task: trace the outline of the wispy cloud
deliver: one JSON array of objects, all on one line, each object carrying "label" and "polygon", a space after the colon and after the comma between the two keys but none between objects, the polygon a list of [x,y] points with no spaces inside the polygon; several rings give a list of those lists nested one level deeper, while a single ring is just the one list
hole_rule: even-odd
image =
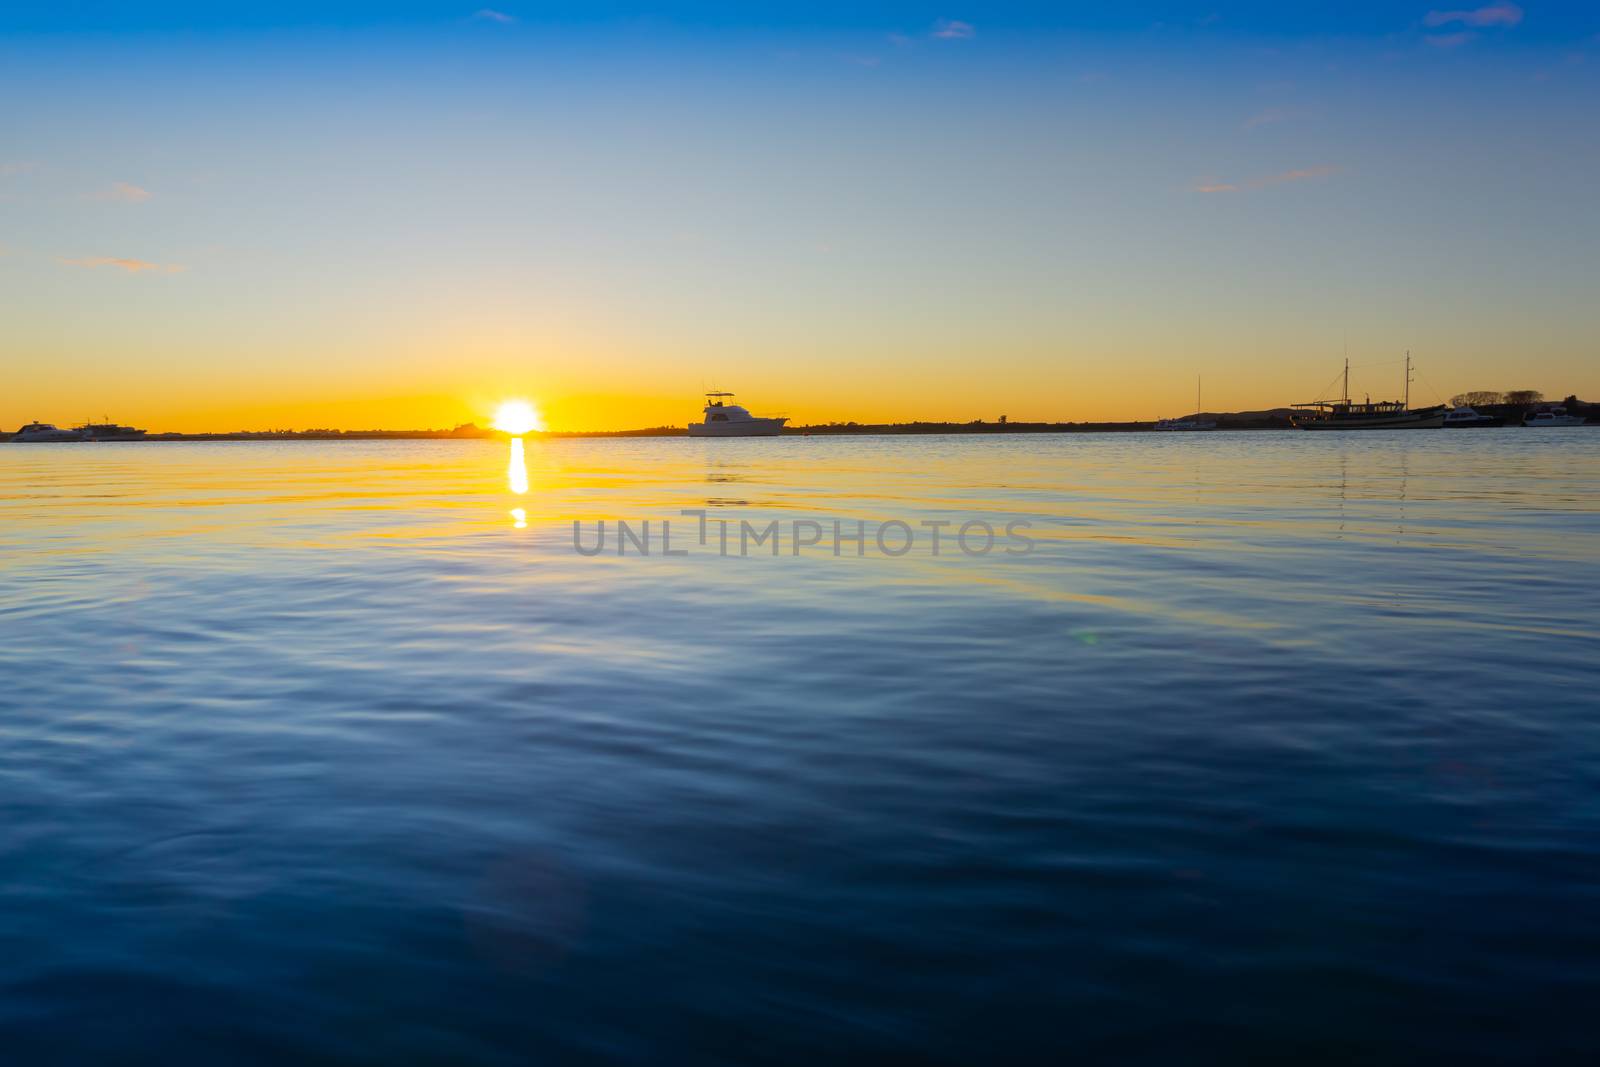
[{"label": "wispy cloud", "polygon": [[0,178],[4,178],[32,172],[37,169],[37,163],[33,161],[14,161],[0,163]]},{"label": "wispy cloud", "polygon": [[116,182],[108,188],[92,194],[91,198],[96,200],[132,203],[139,203],[149,200],[152,195],[148,190],[126,182]]},{"label": "wispy cloud", "polygon": [[1340,168],[1332,165],[1318,165],[1255,178],[1242,182],[1232,182],[1210,177],[1199,179],[1190,186],[1192,191],[1205,194],[1237,193],[1262,189],[1288,183],[1325,178],[1338,172]]},{"label": "wispy cloud", "polygon": [[1509,3],[1496,3],[1470,10],[1456,10],[1450,11],[1438,10],[1430,11],[1422,22],[1429,27],[1438,27],[1456,23],[1474,27],[1491,27],[1495,26],[1514,27],[1522,21],[1524,13],[1517,5]]},{"label": "wispy cloud", "polygon": [[1292,170],[1258,179],[1251,183],[1253,187],[1258,188],[1291,182],[1317,179],[1327,177],[1336,173],[1340,168],[1330,165],[1318,165],[1312,167]]},{"label": "wispy cloud", "polygon": [[1478,34],[1462,31],[1457,33],[1434,35],[1425,35],[1424,40],[1430,46],[1444,50],[1454,49],[1463,46],[1476,38]]},{"label": "wispy cloud", "polygon": [[179,273],[187,269],[183,266],[174,264],[162,265],[134,258],[106,257],[101,256],[59,260],[65,265],[76,266],[88,268],[115,267],[132,274],[146,272]]},{"label": "wispy cloud", "polygon": [[1243,122],[1243,129],[1250,130],[1284,121],[1290,117],[1290,113],[1284,108],[1268,108],[1249,117]]},{"label": "wispy cloud", "polygon": [[929,32],[931,37],[944,40],[967,39],[974,37],[976,31],[974,26],[967,22],[959,20],[940,18],[935,23],[933,29]]},{"label": "wispy cloud", "polygon": [[514,16],[494,9],[484,8],[476,11],[471,18],[477,21],[487,21],[505,25],[514,24],[518,19]]},{"label": "wispy cloud", "polygon": [[880,56],[865,54],[839,53],[838,58],[843,62],[856,66],[867,68],[877,68],[881,62]]},{"label": "wispy cloud", "polygon": [[891,44],[897,47],[905,47],[913,44],[913,39],[906,34],[897,32],[891,32],[886,35],[886,40]]}]

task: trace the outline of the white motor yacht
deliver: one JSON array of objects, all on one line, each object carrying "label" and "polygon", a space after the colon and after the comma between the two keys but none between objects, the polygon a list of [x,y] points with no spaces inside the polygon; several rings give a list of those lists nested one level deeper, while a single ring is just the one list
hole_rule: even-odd
[{"label": "white motor yacht", "polygon": [[1470,406],[1458,406],[1445,415],[1444,428],[1495,428],[1503,425],[1503,419],[1498,416],[1480,413]]},{"label": "white motor yacht", "polygon": [[78,431],[61,429],[51,424],[35,422],[23,426],[11,439],[13,442],[28,443],[79,441],[83,439],[83,435]]},{"label": "white motor yacht", "polygon": [[1585,416],[1568,413],[1564,407],[1557,406],[1548,410],[1530,414],[1524,418],[1524,425],[1528,427],[1563,427],[1582,426],[1586,421]]},{"label": "white motor yacht", "polygon": [[754,417],[742,406],[723,402],[734,394],[726,392],[712,392],[706,394],[703,423],[689,423],[688,434],[695,437],[735,437],[774,436],[780,434],[786,422],[786,417]]}]

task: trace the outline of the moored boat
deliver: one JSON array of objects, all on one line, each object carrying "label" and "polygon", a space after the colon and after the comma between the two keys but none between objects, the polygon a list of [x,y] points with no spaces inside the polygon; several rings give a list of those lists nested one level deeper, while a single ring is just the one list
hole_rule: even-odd
[{"label": "moored boat", "polygon": [[1293,405],[1296,411],[1291,420],[1296,427],[1306,430],[1355,430],[1434,429],[1444,426],[1448,408],[1442,404],[1413,410],[1409,404],[1409,386],[1412,380],[1409,351],[1405,361],[1405,391],[1403,400],[1354,403],[1349,396],[1349,364],[1346,358],[1343,376],[1344,385],[1342,399],[1330,401],[1316,401]]},{"label": "moored boat", "polygon": [[1504,426],[1503,417],[1479,413],[1471,406],[1461,406],[1451,410],[1446,414],[1443,425],[1446,428],[1488,428]]},{"label": "moored boat", "polygon": [[1568,413],[1564,407],[1557,406],[1553,408],[1527,415],[1524,420],[1524,426],[1536,428],[1547,427],[1564,427],[1581,426],[1587,421],[1585,416]]},{"label": "moored boat", "polygon": [[1154,428],[1159,431],[1189,432],[1214,430],[1217,425],[1216,421],[1203,419],[1200,410],[1200,380],[1197,376],[1197,412],[1193,418],[1176,418],[1159,420]]},{"label": "moored boat", "polygon": [[48,423],[33,422],[25,425],[10,439],[15,443],[40,443],[78,441],[83,440],[82,434],[75,430],[65,430]]},{"label": "moored boat", "polygon": [[108,420],[101,423],[87,423],[74,429],[84,440],[133,439],[145,436],[146,430],[117,424]]}]

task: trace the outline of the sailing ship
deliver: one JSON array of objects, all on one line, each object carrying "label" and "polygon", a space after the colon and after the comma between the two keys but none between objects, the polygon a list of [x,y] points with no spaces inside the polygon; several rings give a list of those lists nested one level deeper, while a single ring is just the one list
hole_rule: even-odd
[{"label": "sailing ship", "polygon": [[1409,403],[1409,387],[1412,382],[1412,361],[1408,350],[1405,360],[1405,386],[1402,400],[1354,403],[1349,397],[1349,365],[1347,357],[1344,364],[1342,398],[1334,401],[1316,401],[1292,405],[1297,410],[1290,418],[1296,427],[1307,430],[1430,429],[1440,428],[1444,425],[1448,407],[1442,404],[1413,410]]}]

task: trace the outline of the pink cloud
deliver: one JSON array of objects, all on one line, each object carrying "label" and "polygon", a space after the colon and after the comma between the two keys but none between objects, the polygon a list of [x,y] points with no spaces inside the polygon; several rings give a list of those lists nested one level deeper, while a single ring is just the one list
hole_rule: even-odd
[{"label": "pink cloud", "polygon": [[1514,27],[1522,21],[1524,13],[1517,5],[1509,3],[1497,3],[1471,10],[1431,11],[1423,19],[1425,26],[1436,27],[1457,23],[1474,27],[1488,27],[1495,26]]},{"label": "pink cloud", "polygon": [[1476,34],[1464,31],[1450,34],[1438,35],[1428,35],[1423,39],[1431,46],[1445,50],[1454,49],[1466,44],[1476,38]]},{"label": "pink cloud", "polygon": [[1204,194],[1231,193],[1258,190],[1282,184],[1328,177],[1338,172],[1340,168],[1330,165],[1319,165],[1256,178],[1240,183],[1211,178],[1200,179],[1190,187],[1192,191]]},{"label": "pink cloud", "polygon": [[1329,176],[1337,172],[1338,168],[1330,165],[1320,165],[1312,167],[1293,170],[1257,179],[1251,184],[1257,188],[1290,182],[1315,179]]},{"label": "pink cloud", "polygon": [[140,259],[116,257],[87,257],[79,259],[61,259],[62,264],[90,268],[109,266],[119,268],[131,274],[156,271],[167,273],[180,273],[187,269],[180,265],[170,265],[164,266]]},{"label": "pink cloud", "polygon": [[940,18],[935,24],[930,34],[933,38],[942,39],[965,39],[972,38],[975,34],[975,27],[971,24],[964,21]]},{"label": "pink cloud", "polygon": [[478,21],[490,21],[504,25],[508,25],[517,22],[516,17],[493,9],[484,8],[477,10],[471,18]]},{"label": "pink cloud", "polygon": [[152,194],[143,188],[124,182],[116,182],[112,186],[93,195],[95,200],[135,203],[143,202],[150,199]]},{"label": "pink cloud", "polygon": [[1289,117],[1289,112],[1281,108],[1269,108],[1246,119],[1242,126],[1247,130],[1283,121]]}]

